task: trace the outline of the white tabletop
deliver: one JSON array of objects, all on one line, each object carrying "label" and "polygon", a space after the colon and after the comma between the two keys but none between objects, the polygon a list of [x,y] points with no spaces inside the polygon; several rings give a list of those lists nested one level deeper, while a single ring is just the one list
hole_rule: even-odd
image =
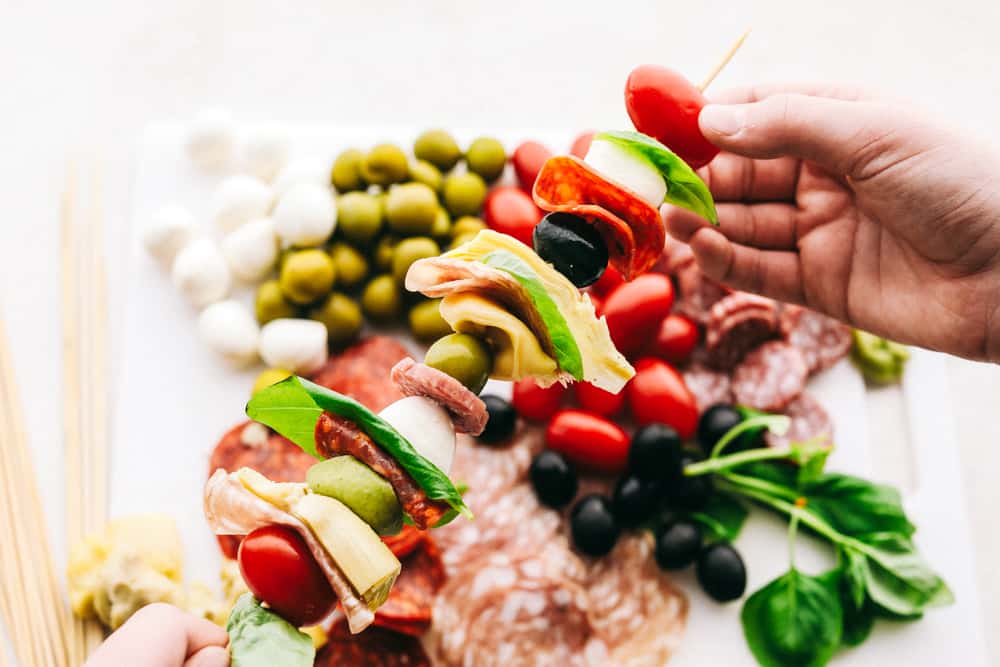
[{"label": "white tabletop", "polygon": [[[57,204],[65,160],[71,151],[99,154],[105,163],[110,232],[113,319],[121,315],[120,244],[126,232],[132,150],[143,126],[151,120],[184,119],[209,103],[227,106],[244,119],[360,124],[570,128],[627,126],[620,90],[629,69],[640,62],[664,62],[700,79],[743,28],[752,24],[755,33],[714,86],[805,79],[855,82],[909,99],[994,144],[999,144],[1000,82],[995,73],[1000,5],[990,0],[957,0],[945,5],[888,0],[700,2],[471,2],[467,1],[266,3],[252,1],[143,3],[108,0],[36,3],[8,0],[0,24],[0,81],[2,85],[0,164],[4,209],[0,226],[0,306],[13,343],[32,445],[46,497],[50,532],[61,555],[65,543],[61,487],[61,389]],[[1000,573],[990,565],[1000,561],[1000,541],[992,511],[999,500],[992,474],[1000,464],[1000,368],[954,360],[949,365],[952,388],[988,638],[1000,629]],[[887,475],[906,479],[897,458],[900,446],[891,415],[894,398],[891,390],[873,399],[870,410],[886,439],[886,452],[876,461]],[[993,637],[993,661],[1000,663],[1000,643]]]}]

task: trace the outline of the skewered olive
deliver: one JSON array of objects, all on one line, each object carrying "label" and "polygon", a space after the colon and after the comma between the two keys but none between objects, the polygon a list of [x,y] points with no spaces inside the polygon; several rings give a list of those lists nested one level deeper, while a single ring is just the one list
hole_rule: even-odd
[{"label": "skewered olive", "polygon": [[481,210],[488,189],[482,177],[472,172],[464,174],[452,174],[445,178],[442,193],[443,201],[446,207],[453,216],[475,215]]},{"label": "skewered olive", "polygon": [[365,155],[358,149],[349,149],[344,151],[336,158],[332,167],[330,181],[334,188],[340,193],[363,189],[367,186],[361,175],[361,166]]},{"label": "skewered olive", "polygon": [[395,535],[401,530],[403,521],[402,509],[389,482],[365,464],[352,456],[345,455],[328,459],[314,465],[307,471],[306,481],[310,491],[337,499],[346,505],[380,535]]},{"label": "skewered olive", "polygon": [[515,430],[517,421],[517,412],[510,402],[496,395],[488,394],[481,397],[486,407],[488,414],[488,421],[482,433],[477,437],[482,442],[490,444],[501,442],[506,440],[512,436]]},{"label": "skewered olive", "polygon": [[488,183],[496,180],[503,172],[507,158],[504,147],[501,142],[494,138],[488,137],[480,137],[473,141],[466,152],[466,160],[470,171],[479,175]]},{"label": "skewered olive", "polygon": [[403,284],[407,272],[412,263],[420,259],[439,256],[440,248],[432,239],[425,237],[414,237],[402,240],[395,249],[392,260],[392,273],[399,284]]},{"label": "skewered olive", "polygon": [[536,495],[541,503],[555,509],[562,508],[574,498],[578,489],[578,478],[574,466],[560,453],[553,450],[544,450],[535,457],[529,469],[529,476]]},{"label": "skewered olive", "polygon": [[408,183],[390,188],[385,204],[386,219],[390,229],[399,234],[409,236],[430,234],[436,218],[438,209],[438,203],[436,194],[431,188],[422,183]]},{"label": "skewered olive", "polygon": [[408,161],[404,152],[397,146],[390,144],[379,144],[372,148],[365,156],[361,164],[361,175],[369,183],[383,186],[404,181],[408,174]]},{"label": "skewered olive", "polygon": [[[492,369],[493,362],[490,350],[480,339],[467,334],[451,333],[436,340],[427,350],[424,363],[453,377],[474,393],[478,394],[484,386]],[[434,303],[436,308],[437,302],[426,302]]]},{"label": "skewered olive", "polygon": [[320,305],[310,310],[309,317],[324,324],[327,328],[329,344],[335,347],[341,346],[355,338],[362,328],[363,320],[360,308],[354,300],[344,294],[333,292]]},{"label": "skewered olive", "polygon": [[368,263],[364,255],[348,243],[336,242],[329,251],[334,263],[338,287],[349,289],[360,285],[368,275]]},{"label": "skewered olive", "polygon": [[275,319],[292,318],[297,315],[297,308],[286,299],[277,280],[264,281],[258,288],[255,297],[255,312],[258,323],[262,325]]},{"label": "skewered olive", "polygon": [[363,192],[350,192],[339,197],[337,201],[338,217],[338,233],[348,241],[362,248],[367,247],[378,234],[382,227],[383,221],[383,209],[382,204],[377,197]]},{"label": "skewered olive", "polygon": [[683,520],[674,522],[657,533],[654,554],[656,561],[661,568],[667,570],[676,570],[685,568],[696,560],[702,547],[703,538],[700,526],[695,522]]},{"label": "skewered olive", "polygon": [[696,571],[699,582],[707,594],[718,602],[726,602],[737,599],[742,596],[746,588],[747,578],[745,566],[740,555],[729,543],[719,542],[706,547],[701,553],[698,559]]},{"label": "skewered olive", "polygon": [[392,275],[384,274],[372,279],[364,289],[361,298],[361,303],[364,314],[374,320],[382,322],[390,321],[399,316],[402,308],[402,294]]},{"label": "skewered olive", "polygon": [[424,132],[416,140],[414,146],[414,154],[417,159],[427,161],[443,172],[452,169],[461,157],[461,152],[458,145],[449,133],[439,129],[433,129]]},{"label": "skewered olive", "polygon": [[440,299],[433,299],[420,302],[411,308],[408,319],[411,331],[418,340],[425,342],[434,341],[451,333],[453,328],[441,317],[439,309]]},{"label": "skewered olive", "polygon": [[427,185],[436,192],[440,190],[443,181],[443,177],[439,169],[428,161],[419,159],[410,163],[409,170],[410,177],[413,181]]},{"label": "skewered olive", "polygon": [[280,273],[279,282],[282,292],[288,300],[300,304],[307,304],[313,302],[329,293],[335,281],[336,275],[333,260],[328,254],[317,248],[291,252],[283,263]]},{"label": "skewered olive", "polygon": [[596,557],[604,556],[612,550],[620,534],[620,529],[612,511],[610,501],[605,497],[598,494],[593,494],[585,497],[576,503],[571,512],[570,522],[571,534],[575,547],[583,554]]},{"label": "skewered olive", "polygon": [[629,452],[629,469],[641,479],[652,481],[667,481],[677,479],[681,473],[682,443],[677,431],[669,425],[658,423],[651,423],[637,430],[632,439]]},{"label": "skewered olive", "polygon": [[578,287],[585,287],[597,281],[606,269],[608,261],[608,250],[597,229],[578,216],[567,213],[555,212],[548,214],[535,226],[532,237],[534,249],[542,259],[550,263]]}]

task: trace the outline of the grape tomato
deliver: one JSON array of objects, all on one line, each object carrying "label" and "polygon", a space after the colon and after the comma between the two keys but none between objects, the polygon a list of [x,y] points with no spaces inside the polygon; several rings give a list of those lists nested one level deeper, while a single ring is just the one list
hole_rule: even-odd
[{"label": "grape tomato", "polygon": [[689,318],[681,314],[673,313],[663,319],[652,345],[652,354],[678,366],[686,362],[697,345],[699,338],[699,330],[697,324]]},{"label": "grape tomato", "polygon": [[532,235],[535,225],[541,220],[542,212],[535,204],[531,197],[518,187],[508,186],[493,188],[487,196],[483,208],[484,220],[489,227],[498,232],[510,235],[528,246],[532,246]]},{"label": "grape tomato", "polygon": [[551,418],[560,408],[567,388],[560,383],[556,383],[546,388],[539,387],[533,379],[527,378],[514,383],[511,402],[519,415],[530,420],[545,421]]},{"label": "grape tomato", "polygon": [[664,361],[654,358],[645,358],[636,363],[636,374],[626,387],[627,397],[633,417],[640,426],[656,422],[664,423],[674,427],[684,440],[693,436],[697,427],[699,414],[695,398],[686,385],[680,373]]},{"label": "grape tomato", "polygon": [[621,412],[625,402],[625,395],[624,390],[616,394],[611,393],[586,382],[581,382],[574,385],[577,401],[582,409],[601,416],[610,417],[614,416]]},{"label": "grape tomato", "polygon": [[567,409],[557,413],[551,420],[546,431],[546,447],[564,454],[571,462],[589,469],[605,473],[615,474],[624,470],[627,464],[629,448],[629,439],[626,433],[615,423],[601,416],[575,409]]},{"label": "grape tomato", "polygon": [[628,283],[624,283],[607,295],[602,312],[606,319],[611,337],[617,349],[626,355],[637,352],[646,346],[647,342],[655,335],[656,329],[671,310],[674,300],[674,289],[669,277],[659,274],[647,273]]},{"label": "grape tomato", "polygon": [[512,154],[511,159],[520,187],[527,192],[531,192],[538,174],[546,160],[554,155],[549,149],[537,141],[525,141],[518,146]]}]

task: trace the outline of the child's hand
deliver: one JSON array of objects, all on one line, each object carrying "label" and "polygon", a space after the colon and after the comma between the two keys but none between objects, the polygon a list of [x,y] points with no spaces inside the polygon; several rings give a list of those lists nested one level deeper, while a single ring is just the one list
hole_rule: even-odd
[{"label": "child's hand", "polygon": [[689,242],[705,274],[729,285],[787,301],[801,303],[882,336],[975,359],[1000,361],[1000,159],[981,145],[913,115],[907,108],[870,99],[856,92],[808,87],[757,88],[730,93],[702,110],[699,121],[705,136],[724,150],[702,173],[717,200],[721,227],[714,228],[687,211],[668,207],[664,214],[669,232],[680,240]]},{"label": "child's hand", "polygon": [[226,647],[228,636],[224,630],[210,621],[191,615],[167,604],[157,603],[142,608],[109,638],[87,661],[86,667],[121,667],[127,665],[141,665],[145,667],[228,667],[230,661]]}]

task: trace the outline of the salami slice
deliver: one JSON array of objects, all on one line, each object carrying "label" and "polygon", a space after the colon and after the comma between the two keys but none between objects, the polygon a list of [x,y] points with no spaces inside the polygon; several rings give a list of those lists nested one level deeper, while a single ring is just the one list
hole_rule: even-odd
[{"label": "salami slice", "polygon": [[764,344],[748,354],[740,365],[733,371],[733,394],[737,403],[755,409],[769,412],[780,411],[803,392],[808,373],[808,367],[802,355],[798,349],[783,341],[773,341]]},{"label": "salami slice", "polygon": [[457,432],[479,435],[485,427],[488,417],[485,403],[456,379],[439,370],[415,361],[410,357],[406,357],[393,366],[390,375],[402,393],[408,396],[421,396],[433,400],[446,409],[451,416]]},{"label": "salami slice", "polygon": [[728,373],[716,370],[699,363],[692,363],[683,373],[684,382],[695,397],[700,413],[716,403],[732,403],[731,379]]},{"label": "salami slice", "polygon": [[785,305],[781,317],[781,332],[788,342],[801,351],[812,373],[828,368],[849,354],[852,343],[852,330],[848,325],[812,310],[796,305]]},{"label": "salami slice", "polygon": [[676,269],[676,276],[680,297],[674,308],[680,313],[703,325],[707,324],[710,310],[715,303],[732,292],[732,290],[705,277],[696,262],[692,261],[681,265]]},{"label": "salami slice", "polygon": [[710,364],[716,368],[728,371],[741,361],[745,354],[767,340],[776,337],[779,331],[777,309],[776,303],[772,300],[745,292],[735,292],[725,296],[713,304],[710,310],[706,328],[706,348]]},{"label": "salami slice", "polygon": [[391,629],[406,634],[421,636],[430,628],[434,600],[437,592],[445,582],[446,577],[440,553],[432,538],[425,535],[416,549],[401,562],[402,570],[393,587],[387,600],[376,612],[374,625]]},{"label": "salami slice", "polygon": [[572,156],[558,156],[549,159],[543,166],[534,184],[533,197],[538,207],[551,212],[558,211],[571,213],[587,219],[602,235],[609,251],[610,262],[627,281],[650,269],[656,262],[664,247],[665,230],[657,210],[629,189],[607,179],[581,160]]},{"label": "salami slice", "polygon": [[431,667],[431,662],[418,638],[379,627],[371,627],[361,634],[351,635],[345,623],[339,622],[330,630],[328,642],[319,653],[314,664],[319,667]]},{"label": "salami slice", "polygon": [[411,354],[396,339],[385,336],[371,336],[329,359],[310,379],[320,385],[354,398],[376,412],[404,396],[390,378],[390,371],[395,364]]},{"label": "salami slice", "polygon": [[807,392],[803,392],[785,408],[784,413],[791,418],[789,430],[782,437],[769,432],[765,437],[767,442],[770,446],[777,447],[787,446],[793,442],[803,442],[813,438],[824,437],[832,444],[833,432],[833,425],[830,416],[820,403]]},{"label": "salami slice", "polygon": [[[522,423],[512,438],[506,442],[487,446],[478,443],[474,439],[464,436],[457,437],[455,457],[450,475],[453,480],[464,483],[469,489],[462,497],[477,518],[481,510],[516,484],[525,477],[533,458],[544,446],[544,431],[537,426]],[[434,532],[439,534],[446,527]]]},{"label": "salami slice", "polygon": [[422,543],[425,536],[425,532],[418,529],[411,525],[404,525],[402,530],[396,535],[382,537],[382,540],[389,548],[398,559],[403,559],[419,547]]},{"label": "salami slice", "polygon": [[[221,468],[228,472],[233,472],[243,467],[249,467],[277,482],[304,482],[308,469],[317,462],[291,441],[260,424],[248,421],[231,428],[221,439],[211,454],[208,475]],[[241,538],[237,536],[217,536],[221,550],[227,558],[235,559]]]}]

